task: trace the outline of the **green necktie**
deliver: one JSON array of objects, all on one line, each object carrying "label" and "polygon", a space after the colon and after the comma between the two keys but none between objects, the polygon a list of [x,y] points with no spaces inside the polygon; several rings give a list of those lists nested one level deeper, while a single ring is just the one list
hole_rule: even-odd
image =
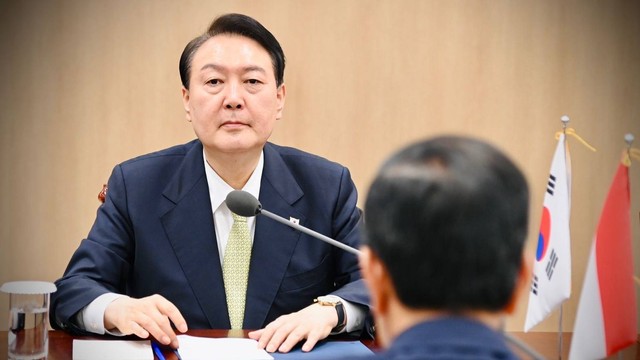
[{"label": "green necktie", "polygon": [[230,321],[232,329],[242,329],[245,309],[247,282],[248,284],[248,275],[252,245],[246,218],[232,213],[234,222],[231,228],[223,259],[223,276]]}]

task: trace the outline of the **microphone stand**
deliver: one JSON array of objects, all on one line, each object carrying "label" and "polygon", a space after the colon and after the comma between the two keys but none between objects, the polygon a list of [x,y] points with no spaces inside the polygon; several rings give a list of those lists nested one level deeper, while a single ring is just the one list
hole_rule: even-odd
[{"label": "microphone stand", "polygon": [[359,250],[335,240],[328,237],[324,235],[302,226],[291,221],[289,221],[275,214],[263,209],[261,209],[260,213],[276,221],[302,232],[340,248],[357,256],[361,253]]}]

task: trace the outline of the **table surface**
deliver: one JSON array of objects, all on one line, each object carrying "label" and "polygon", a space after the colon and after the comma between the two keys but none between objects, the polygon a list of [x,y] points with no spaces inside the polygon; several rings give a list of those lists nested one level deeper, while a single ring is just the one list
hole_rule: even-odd
[{"label": "table surface", "polygon": [[[72,359],[72,344],[74,339],[99,340],[118,339],[113,337],[89,336],[73,336],[63,331],[49,331],[49,352],[47,360],[65,360]],[[248,338],[248,332],[251,330],[209,330],[189,330],[186,335],[216,338],[239,337]],[[0,331],[0,360],[5,360],[8,356],[8,331]],[[178,360],[178,357],[168,348],[163,350],[163,354],[167,360]],[[378,349],[375,340],[363,340],[362,343],[366,346],[372,349]],[[337,340],[348,340],[353,341],[353,338],[344,337],[342,338],[338,337]],[[125,339],[134,339],[132,336]]]},{"label": "table surface", "polygon": [[[559,357],[558,334],[554,332],[531,332],[527,333],[519,332],[509,332],[508,334],[512,337],[522,341],[541,355],[548,359],[568,359],[568,355],[571,338],[571,333],[563,333],[562,357]],[[73,339],[105,339],[105,337],[91,337],[85,336],[79,337],[75,337],[63,331],[49,331],[49,353],[48,360],[63,360],[72,359],[72,345]],[[191,330],[187,332],[188,335],[210,337],[218,338],[223,337],[247,337],[248,330],[238,332],[234,332],[227,330]],[[635,344],[627,348],[621,352],[620,357],[616,355],[611,359],[640,359],[640,336]],[[0,359],[7,359],[7,331],[0,331]],[[368,347],[375,350],[379,347],[374,340],[366,340],[362,342]],[[169,350],[163,352],[167,360],[177,360],[177,357]],[[525,359],[530,358],[522,352],[516,349],[514,350]]]}]

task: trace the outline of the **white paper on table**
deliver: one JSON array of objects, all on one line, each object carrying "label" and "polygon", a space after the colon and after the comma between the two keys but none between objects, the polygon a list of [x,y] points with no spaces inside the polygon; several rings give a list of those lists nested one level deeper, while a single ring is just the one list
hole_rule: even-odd
[{"label": "white paper on table", "polygon": [[73,339],[73,360],[109,360],[113,359],[130,360],[154,360],[153,352],[149,340],[143,340],[139,341],[133,340],[87,340]]},{"label": "white paper on table", "polygon": [[258,348],[256,340],[244,338],[214,338],[198,337],[186,335],[178,335],[180,356],[184,360],[202,360],[216,358],[214,359],[235,360],[272,360],[273,358],[269,353],[262,349]]}]

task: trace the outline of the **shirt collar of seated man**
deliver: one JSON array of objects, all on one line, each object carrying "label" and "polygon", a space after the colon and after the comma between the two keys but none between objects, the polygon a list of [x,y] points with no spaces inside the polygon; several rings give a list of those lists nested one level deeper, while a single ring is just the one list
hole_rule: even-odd
[{"label": "shirt collar of seated man", "polygon": [[419,323],[452,316],[475,320],[498,332],[506,316],[513,314],[518,301],[528,290],[531,277],[531,265],[526,259],[524,246],[528,227],[528,186],[522,173],[505,155],[486,143],[465,137],[445,136],[414,144],[393,155],[380,170],[368,192],[365,208],[366,220],[360,265],[363,277],[370,291],[378,342],[387,349],[399,335]]}]

